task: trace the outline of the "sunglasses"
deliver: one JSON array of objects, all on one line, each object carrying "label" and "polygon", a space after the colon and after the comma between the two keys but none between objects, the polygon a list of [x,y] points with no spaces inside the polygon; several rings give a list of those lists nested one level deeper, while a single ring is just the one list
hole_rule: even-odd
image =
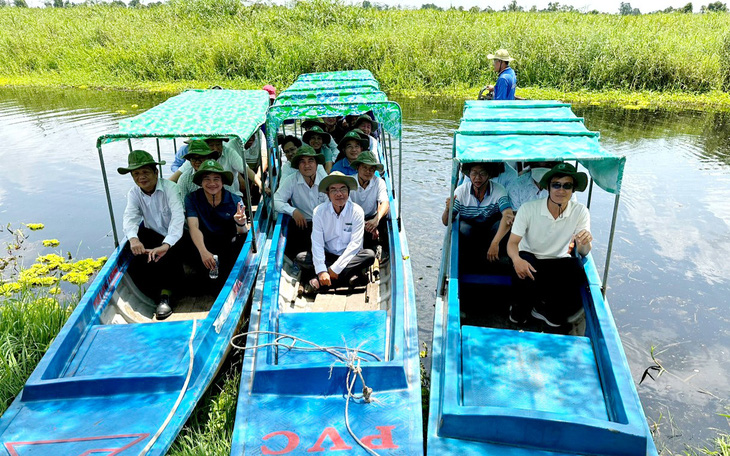
[{"label": "sunglasses", "polygon": [[562,188],[566,190],[571,190],[574,188],[574,184],[569,182],[565,183],[555,182],[550,182],[550,187],[557,190]]}]

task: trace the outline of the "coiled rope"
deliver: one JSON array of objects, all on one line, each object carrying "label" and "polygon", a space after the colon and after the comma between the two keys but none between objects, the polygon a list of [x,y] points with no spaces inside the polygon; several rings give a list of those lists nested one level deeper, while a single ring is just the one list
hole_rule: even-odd
[{"label": "coiled rope", "polygon": [[[234,336],[230,341],[231,346],[240,350],[248,350],[269,347],[281,347],[291,350],[299,350],[307,352],[324,352],[333,356],[335,361],[330,368],[330,378],[335,364],[339,362],[344,364],[348,369],[346,379],[347,399],[345,405],[345,424],[350,435],[365,451],[374,456],[379,456],[379,454],[364,444],[351,428],[349,420],[349,406],[350,400],[364,400],[365,403],[378,402],[373,396],[373,389],[367,386],[360,365],[361,361],[375,360],[379,362],[383,360],[374,353],[358,348],[351,349],[346,346],[323,346],[296,336],[270,331],[250,331]],[[254,334],[261,335],[272,335],[277,336],[273,342],[247,346],[237,345],[236,339]],[[362,395],[353,394],[354,384],[359,377],[363,385]],[[362,354],[371,358],[367,360]],[[292,341],[287,344],[286,340]],[[297,345],[299,341],[302,345]]]}]

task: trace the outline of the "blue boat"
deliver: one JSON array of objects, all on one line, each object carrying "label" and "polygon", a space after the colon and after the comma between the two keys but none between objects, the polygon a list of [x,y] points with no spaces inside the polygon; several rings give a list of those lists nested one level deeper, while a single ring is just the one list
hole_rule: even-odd
[{"label": "blue boat", "polygon": [[[119,244],[107,185],[108,202],[117,247],[84,296],[15,400],[0,419],[0,442],[9,455],[77,456],[95,454],[120,455],[164,455],[219,369],[253,288],[268,229],[268,199],[258,205],[252,228],[230,275],[218,296],[199,296],[183,299],[168,320],[156,322],[152,319],[155,305],[138,291],[126,272],[131,256],[125,241]],[[129,140],[130,150],[134,138],[171,138],[197,136],[234,137],[244,141],[264,124],[269,101],[267,93],[263,91],[194,90],[185,92],[135,117],[121,122],[118,133],[101,136],[96,143],[106,186],[106,174],[101,145],[120,140]]]},{"label": "blue boat", "polygon": [[[591,254],[583,259],[587,282],[582,289],[583,309],[565,335],[541,331],[548,328],[539,324],[524,329],[512,324],[506,319],[511,267],[489,271],[459,271],[459,218],[449,225],[444,242],[435,311],[427,452],[433,455],[541,455],[657,456],[657,452],[640,403],[612,315],[605,296],[605,290],[625,158],[612,155],[600,147],[598,133],[588,131],[566,104],[548,101],[503,102],[471,101],[466,104],[459,128],[455,133],[453,149],[452,196],[461,165],[476,162],[520,162],[562,160],[580,163],[590,174],[589,208],[594,185],[614,195],[613,217],[602,281]],[[489,312],[474,312],[474,303]]]},{"label": "blue boat", "polygon": [[[314,298],[297,295],[298,271],[286,254],[288,216],[279,215],[265,249],[266,264],[261,266],[259,285],[255,293],[245,345],[245,351],[231,455],[308,454],[321,451],[336,451],[341,454],[415,455],[423,453],[423,441],[420,372],[416,307],[407,242],[400,218],[400,202],[393,185],[393,176],[400,176],[401,163],[394,169],[391,142],[401,138],[401,111],[397,104],[382,98],[382,92],[337,93],[326,82],[320,88],[315,81],[309,83],[312,97],[294,97],[286,90],[269,110],[266,127],[271,155],[277,156],[276,133],[285,121],[373,112],[381,127],[379,148],[390,202],[389,243],[378,267],[371,269],[371,281],[366,286],[320,293]],[[271,159],[272,167],[281,161]]]}]

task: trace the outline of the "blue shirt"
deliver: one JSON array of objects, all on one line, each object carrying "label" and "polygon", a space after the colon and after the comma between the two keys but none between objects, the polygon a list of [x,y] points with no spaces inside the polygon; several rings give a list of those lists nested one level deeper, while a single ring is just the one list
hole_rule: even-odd
[{"label": "blue shirt", "polygon": [[351,167],[349,160],[345,157],[335,162],[330,172],[339,171],[346,175],[357,175],[357,170]]},{"label": "blue shirt", "polygon": [[500,73],[497,80],[494,90],[494,100],[515,100],[516,80],[516,76],[514,70],[510,67],[508,67]]},{"label": "blue shirt", "polygon": [[197,217],[199,222],[199,227],[204,235],[223,236],[228,236],[232,237],[236,235],[236,224],[232,216],[237,212],[237,205],[241,198],[224,189],[222,191],[222,202],[214,208],[207,200],[203,189],[201,188],[187,195],[185,202],[186,217]]},{"label": "blue shirt", "polygon": [[188,151],[188,144],[184,144],[183,146],[179,147],[175,154],[175,158],[171,166],[171,170],[174,174],[185,162],[184,155],[186,155]]}]

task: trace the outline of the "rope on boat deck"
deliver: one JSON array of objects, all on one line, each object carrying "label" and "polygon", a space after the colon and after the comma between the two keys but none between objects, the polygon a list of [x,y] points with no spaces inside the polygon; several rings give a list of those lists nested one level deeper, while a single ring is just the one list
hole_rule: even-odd
[{"label": "rope on boat deck", "polygon": [[[349,406],[350,400],[364,400],[365,403],[378,402],[373,396],[373,389],[368,387],[363,376],[360,362],[369,360],[359,355],[366,355],[377,361],[383,360],[374,353],[357,348],[351,349],[346,346],[322,346],[296,336],[270,331],[250,331],[236,335],[232,338],[230,343],[232,347],[242,350],[256,349],[266,347],[283,347],[289,350],[301,350],[307,352],[325,352],[335,357],[336,361],[330,367],[330,377],[335,363],[340,362],[346,365],[348,369],[346,378],[347,398],[345,405],[345,424],[350,435],[365,451],[374,456],[380,456],[377,452],[366,446],[355,434],[351,428],[349,421]],[[236,344],[236,339],[255,334],[276,335],[275,342],[259,344],[251,346],[241,346]],[[363,385],[362,396],[353,394],[354,384],[359,376]],[[310,346],[297,346],[297,341]],[[284,340],[291,340],[291,343],[281,342]]]},{"label": "rope on boat deck", "polygon": [[164,422],[153,437],[143,449],[140,454],[140,456],[146,455],[151,448],[172,419],[184,396],[186,391],[193,371],[194,357],[193,343],[196,332],[197,320],[193,318],[192,323],[192,331],[188,342],[189,356],[189,365],[187,375],[185,381],[176,401]]}]

